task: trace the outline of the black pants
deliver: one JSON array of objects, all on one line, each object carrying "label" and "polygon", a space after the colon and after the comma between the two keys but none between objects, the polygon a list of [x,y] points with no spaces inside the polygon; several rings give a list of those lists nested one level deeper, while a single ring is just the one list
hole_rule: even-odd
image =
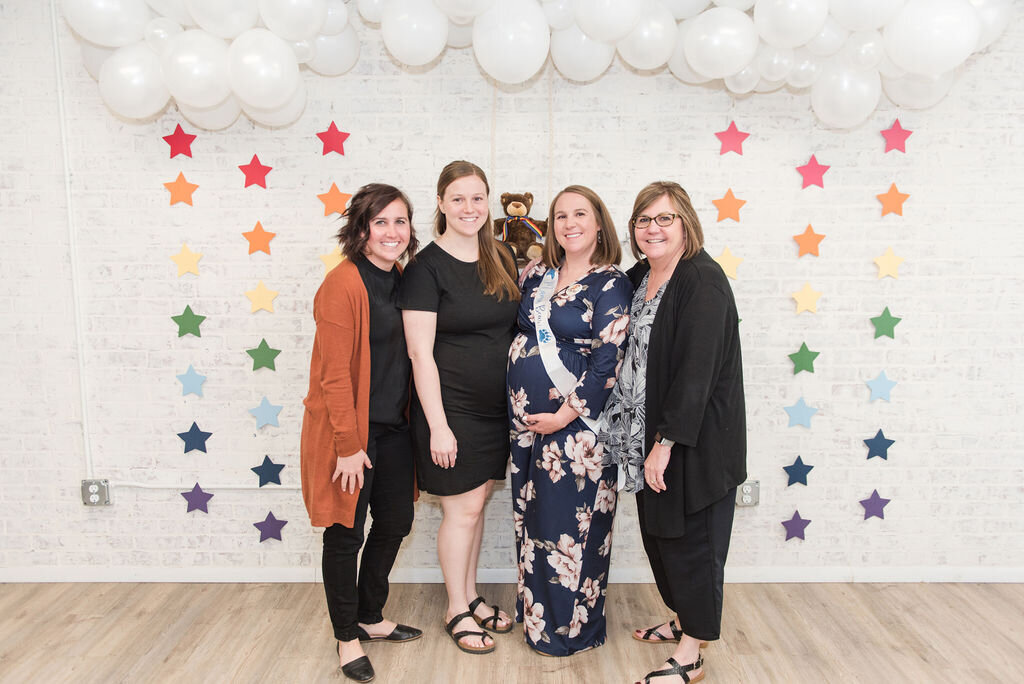
[{"label": "black pants", "polygon": [[735,504],[735,487],[720,500],[699,511],[685,516],[684,536],[680,537],[657,537],[646,532],[643,489],[636,496],[642,540],[662,599],[672,612],[676,613],[679,627],[688,636],[705,641],[716,640],[720,635],[723,595],[724,567],[729,547]]},{"label": "black pants", "polygon": [[[371,424],[367,453],[374,468],[364,470],[364,485],[358,498],[353,527],[349,529],[337,523],[324,530],[322,567],[324,586],[335,639],[349,641],[358,637],[357,623],[373,624],[383,620],[382,611],[389,593],[388,577],[404,537],[410,532],[413,519],[414,468],[409,433]],[[363,547],[365,523],[368,508],[373,519]],[[361,546],[363,550],[357,573],[357,559]]]}]

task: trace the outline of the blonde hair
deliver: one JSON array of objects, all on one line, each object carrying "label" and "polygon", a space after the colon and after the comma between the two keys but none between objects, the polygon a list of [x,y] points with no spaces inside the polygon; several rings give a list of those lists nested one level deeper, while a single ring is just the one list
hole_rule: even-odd
[{"label": "blonde hair", "polygon": [[580,185],[570,185],[558,193],[550,204],[547,222],[547,232],[541,257],[544,264],[550,268],[555,268],[560,265],[565,253],[563,248],[558,244],[554,234],[555,208],[557,202],[564,194],[577,194],[585,198],[593,209],[598,228],[598,240],[590,259],[592,265],[620,264],[622,251],[610,212],[599,196],[590,188]]},{"label": "blonde hair", "polygon": [[687,192],[677,183],[669,181],[656,181],[644,187],[637,195],[629,222],[629,233],[632,253],[639,260],[645,258],[638,245],[635,235],[635,222],[640,213],[663,196],[668,196],[674,205],[682,223],[686,242],[682,259],[687,260],[693,257],[702,249],[704,242],[702,227]]}]

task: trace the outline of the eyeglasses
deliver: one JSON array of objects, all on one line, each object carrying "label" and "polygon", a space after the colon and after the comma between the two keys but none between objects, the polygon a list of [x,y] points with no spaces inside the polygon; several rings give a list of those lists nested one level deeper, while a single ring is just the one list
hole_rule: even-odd
[{"label": "eyeglasses", "polygon": [[646,229],[650,227],[652,221],[661,227],[667,227],[671,225],[676,218],[681,218],[680,215],[673,213],[661,213],[654,217],[643,215],[638,216],[632,220],[635,228]]}]

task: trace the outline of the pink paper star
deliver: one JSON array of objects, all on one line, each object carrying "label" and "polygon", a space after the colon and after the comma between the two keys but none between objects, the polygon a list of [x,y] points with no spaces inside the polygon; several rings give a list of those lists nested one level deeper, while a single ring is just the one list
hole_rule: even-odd
[{"label": "pink paper star", "polygon": [[266,189],[266,176],[273,167],[261,165],[257,155],[254,155],[249,164],[243,165],[239,165],[239,169],[245,174],[245,187],[256,184]]},{"label": "pink paper star", "polygon": [[723,131],[716,132],[715,135],[721,142],[720,156],[732,151],[742,156],[742,143],[751,134],[739,131],[734,121],[731,121],[727,129]]},{"label": "pink paper star", "polygon": [[197,135],[185,133],[180,125],[177,123],[174,133],[163,137],[170,147],[170,157],[172,158],[179,154],[183,154],[187,156],[192,157],[190,145]]},{"label": "pink paper star", "polygon": [[823,188],[823,175],[831,166],[819,164],[814,155],[812,154],[807,164],[796,167],[803,179],[802,189],[812,185],[816,185]]},{"label": "pink paper star", "polygon": [[333,151],[344,156],[344,143],[350,135],[349,133],[340,131],[332,120],[327,130],[316,134],[319,139],[323,142],[323,156]]},{"label": "pink paper star", "polygon": [[881,133],[886,141],[886,146],[884,152],[895,150],[905,153],[905,143],[907,138],[911,135],[913,131],[902,128],[898,117],[891,128],[882,130]]}]

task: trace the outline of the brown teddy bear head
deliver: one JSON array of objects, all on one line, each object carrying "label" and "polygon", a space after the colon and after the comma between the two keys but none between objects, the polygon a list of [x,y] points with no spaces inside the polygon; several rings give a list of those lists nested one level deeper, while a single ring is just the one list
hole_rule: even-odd
[{"label": "brown teddy bear head", "polygon": [[532,193],[502,193],[500,200],[506,217],[494,220],[494,235],[511,246],[520,265],[541,255],[543,237],[546,232],[546,221],[542,219],[533,219],[528,216],[534,200]]},{"label": "brown teddy bear head", "polygon": [[528,216],[533,203],[533,194],[528,192],[523,194],[515,193],[502,193],[500,201],[506,216]]}]

